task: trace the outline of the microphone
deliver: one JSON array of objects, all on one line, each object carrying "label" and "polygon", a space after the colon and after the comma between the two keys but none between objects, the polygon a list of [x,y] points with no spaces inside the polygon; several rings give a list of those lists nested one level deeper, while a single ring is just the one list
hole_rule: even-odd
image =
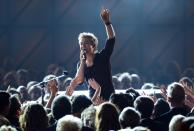
[{"label": "microphone", "polygon": [[64,77],[68,75],[68,71],[64,70],[66,71],[63,71],[63,74],[57,77],[55,77],[51,79],[44,81],[42,81],[32,86],[32,87],[37,86],[41,86],[42,88],[45,87],[46,83],[50,81],[59,79]]},{"label": "microphone", "polygon": [[82,59],[85,60],[86,60],[86,49],[84,49],[82,50],[83,54]]}]

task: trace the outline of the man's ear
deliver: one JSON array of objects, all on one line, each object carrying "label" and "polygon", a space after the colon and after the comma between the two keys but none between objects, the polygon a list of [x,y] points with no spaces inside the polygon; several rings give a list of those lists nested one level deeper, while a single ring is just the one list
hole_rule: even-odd
[{"label": "man's ear", "polygon": [[97,46],[94,44],[92,44],[92,47],[95,48]]},{"label": "man's ear", "polygon": [[96,45],[94,44],[90,47],[92,47],[92,49],[96,50]]}]

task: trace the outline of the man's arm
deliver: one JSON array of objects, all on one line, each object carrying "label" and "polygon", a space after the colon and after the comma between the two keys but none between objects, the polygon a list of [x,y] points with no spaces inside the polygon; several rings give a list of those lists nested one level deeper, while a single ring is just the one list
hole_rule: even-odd
[{"label": "man's arm", "polygon": [[115,36],[114,28],[113,27],[110,21],[110,15],[108,9],[102,9],[101,12],[101,17],[105,25],[106,29],[106,31],[108,39],[114,38]]},{"label": "man's arm", "polygon": [[80,63],[79,67],[75,76],[68,87],[67,87],[66,91],[66,95],[71,96],[72,95],[74,91],[77,86],[78,84],[79,86],[79,84],[84,82],[84,75],[85,61],[85,55],[84,57],[83,52],[81,49],[80,54]]}]

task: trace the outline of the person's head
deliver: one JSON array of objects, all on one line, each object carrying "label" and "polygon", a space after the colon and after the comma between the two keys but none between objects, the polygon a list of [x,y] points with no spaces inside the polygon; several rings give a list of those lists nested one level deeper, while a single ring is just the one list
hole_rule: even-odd
[{"label": "person's head", "polygon": [[167,98],[170,105],[171,106],[179,106],[183,104],[184,104],[185,97],[185,93],[184,89],[182,85],[176,82],[174,82],[168,86],[167,91]]},{"label": "person's head", "polygon": [[72,103],[72,113],[75,117],[76,116],[80,118],[81,117],[81,113],[83,110],[93,104],[92,103],[91,101],[87,96],[83,95],[76,95],[71,97],[73,98],[71,99]]},{"label": "person's head", "polygon": [[141,118],[150,118],[152,114],[154,108],[154,104],[153,100],[149,97],[145,96],[139,96],[139,98],[138,96],[134,102],[134,107],[136,110],[140,112],[141,116]]},{"label": "person's head", "polygon": [[133,101],[139,96],[140,96],[139,92],[133,88],[129,88],[124,92],[128,94],[129,94],[133,97]]},{"label": "person's head", "polygon": [[169,131],[184,131],[182,130],[181,129],[182,121],[184,120],[185,116],[180,115],[177,115],[173,116],[173,117],[170,122],[169,125]]},{"label": "person's head", "polygon": [[29,88],[37,84],[39,83],[36,81],[31,81],[29,82],[28,82],[27,86],[27,90],[31,89]]},{"label": "person's head", "polygon": [[17,90],[21,95],[21,102],[24,103],[22,102],[26,101],[30,100],[30,96],[29,96],[27,88],[24,86],[19,86],[17,89]]},{"label": "person's head", "polygon": [[63,82],[63,85],[61,90],[66,90],[67,86],[69,86],[72,80],[72,78],[71,77],[67,77]]},{"label": "person's head", "polygon": [[111,95],[109,101],[114,104],[116,105],[119,110],[120,113],[125,107],[129,106],[128,100],[126,96],[127,95],[122,93],[116,94],[115,93]]},{"label": "person's head", "polygon": [[192,127],[194,123],[194,117],[185,117],[182,122],[181,129],[181,131],[194,131],[191,129],[194,129],[194,127]]},{"label": "person's head", "polygon": [[95,125],[97,131],[101,131],[116,130],[120,129],[120,126],[118,118],[119,118],[119,114],[118,110],[115,105],[108,102],[106,102],[102,104],[97,108],[96,116]]},{"label": "person's head", "polygon": [[0,115],[5,116],[7,115],[10,109],[10,94],[6,92],[2,91],[0,91]]},{"label": "person's head", "polygon": [[56,128],[56,131],[81,131],[82,127],[82,123],[81,119],[78,118],[71,115],[67,115],[63,117],[58,120]]},{"label": "person's head", "polygon": [[121,83],[122,89],[126,89],[131,87],[131,83],[132,79],[129,73],[127,72],[122,73],[119,77],[119,81],[121,81]]},{"label": "person's head", "polygon": [[139,89],[141,85],[141,80],[139,75],[137,74],[131,74],[132,81],[131,82],[131,86],[136,89]]},{"label": "person's head", "polygon": [[114,76],[112,76],[112,82],[115,89],[120,89],[121,87],[121,83],[116,75]]},{"label": "person's head", "polygon": [[48,127],[48,118],[45,110],[43,106],[39,104],[35,103],[32,103],[28,105],[27,106],[24,110],[24,112],[20,118],[20,120],[21,128],[25,131],[35,131],[43,129]]},{"label": "person's head", "polygon": [[133,131],[151,131],[149,128],[141,126],[136,126],[138,127],[133,128]]},{"label": "person's head", "polygon": [[28,93],[30,97],[31,100],[35,100],[35,101],[42,96],[41,95],[42,90],[40,86],[33,86],[29,88]]},{"label": "person's head", "polygon": [[164,99],[160,98],[158,99],[157,100],[154,105],[154,107],[153,118],[157,118],[158,117],[164,113],[168,112],[170,110],[170,106],[169,105]]},{"label": "person's head", "polygon": [[16,77],[16,73],[13,71],[9,71],[11,72],[6,73],[3,78],[3,84],[6,88],[7,87],[10,85],[12,87],[16,88],[17,86]]},{"label": "person's head", "polygon": [[91,106],[87,108],[81,113],[81,119],[83,123],[83,125],[89,127],[94,128],[95,127],[95,123],[96,109],[94,106]]},{"label": "person's head", "polygon": [[98,40],[96,36],[94,34],[86,32],[82,32],[84,33],[80,33],[78,37],[78,39],[80,47],[81,50],[85,49],[87,53],[91,53],[89,52],[95,53],[97,50],[98,44]]},{"label": "person's head", "polygon": [[13,127],[4,125],[0,127],[0,131],[18,131]]},{"label": "person's head", "polygon": [[147,89],[153,89],[154,88],[154,84],[152,83],[144,83],[141,88],[142,90]]},{"label": "person's head", "polygon": [[13,96],[11,96],[10,101],[11,101],[10,108],[8,115],[8,119],[19,118],[19,117],[21,110],[21,104],[17,97]]},{"label": "person's head", "polygon": [[30,78],[29,79],[29,74],[28,70],[24,69],[21,69],[17,70],[16,74],[17,84],[20,86],[27,86],[27,84]]},{"label": "person's head", "polygon": [[53,117],[57,120],[63,117],[63,116],[71,114],[71,112],[72,108],[71,103],[68,97],[63,95],[58,95],[60,96],[55,97],[53,101],[51,106],[51,110]]},{"label": "person's head", "polygon": [[48,81],[54,79],[54,80],[56,83],[57,86],[58,84],[58,80],[57,80],[55,75],[50,74],[50,75],[45,76],[43,80],[46,84],[44,85],[47,87],[44,88],[47,94],[48,92],[50,94],[51,93],[49,87],[48,88],[49,84],[48,86]]},{"label": "person's head", "polygon": [[121,112],[119,116],[119,120],[120,124],[123,129],[128,127],[133,128],[139,125],[140,121],[140,113],[133,108],[131,107],[127,107],[125,108],[124,108],[122,112]]}]

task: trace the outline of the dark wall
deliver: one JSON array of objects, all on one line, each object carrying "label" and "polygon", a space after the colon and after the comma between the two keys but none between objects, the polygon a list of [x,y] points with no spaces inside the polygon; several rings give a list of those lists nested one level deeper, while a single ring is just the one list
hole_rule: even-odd
[{"label": "dark wall", "polygon": [[65,68],[71,72],[74,72],[76,64],[79,58],[79,48],[77,40],[77,37],[80,32],[93,32],[99,39],[99,48],[102,48],[106,39],[106,35],[105,30],[99,15],[100,10],[103,6],[109,8],[111,13],[111,20],[115,28],[117,37],[115,49],[112,58],[112,63],[113,73],[125,71],[131,68],[136,68],[141,71],[149,70],[157,63],[164,65],[168,61],[175,60],[183,67],[194,66],[193,52],[194,46],[194,0],[0,0],[0,59],[3,61],[7,56],[14,58],[16,68],[33,68],[41,70],[45,70],[49,63],[61,63]]}]

